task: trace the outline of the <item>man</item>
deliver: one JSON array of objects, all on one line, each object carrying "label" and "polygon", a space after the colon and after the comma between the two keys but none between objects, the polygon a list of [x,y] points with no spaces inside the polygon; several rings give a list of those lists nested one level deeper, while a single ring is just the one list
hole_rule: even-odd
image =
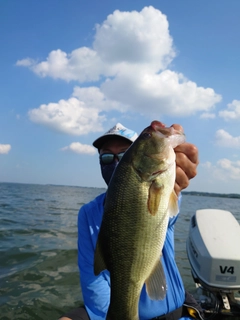
[{"label": "man", "polygon": [[[110,297],[110,276],[107,270],[95,277],[93,269],[95,248],[103,214],[104,207],[105,193],[100,195],[80,209],[78,219],[78,260],[82,292],[85,306],[72,311],[64,315],[60,320],[76,320],[85,319],[102,320],[106,318]],[[183,316],[183,310],[182,305],[186,300],[184,287],[177,267],[174,258],[174,227],[177,217],[169,219],[169,223],[162,257],[167,284],[167,291],[165,299],[156,301],[151,300],[143,289],[139,303],[139,311],[140,319],[193,319],[188,316]],[[119,123],[92,143],[98,149],[102,176],[107,186],[117,165],[124,153],[137,137],[135,132],[126,128]],[[180,191],[189,185],[189,180],[195,176],[198,163],[198,149],[193,145],[188,143],[184,143],[175,148],[176,158],[176,171],[175,192],[179,197],[179,202],[181,197]],[[183,131],[181,126],[176,124],[172,126],[179,131]],[[188,295],[187,304],[193,305]],[[199,316],[197,309],[195,313]]]}]

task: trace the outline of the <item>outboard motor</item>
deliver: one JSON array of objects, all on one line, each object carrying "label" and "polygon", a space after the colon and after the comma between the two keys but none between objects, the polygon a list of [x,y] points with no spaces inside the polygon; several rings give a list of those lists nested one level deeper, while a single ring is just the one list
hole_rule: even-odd
[{"label": "outboard motor", "polygon": [[217,209],[205,209],[203,210],[197,210],[191,219],[189,231],[189,235],[187,241],[187,254],[191,266],[193,278],[196,284],[197,290],[196,298],[204,310],[206,319],[212,319],[220,315],[236,317],[240,320],[240,225],[231,212]]}]

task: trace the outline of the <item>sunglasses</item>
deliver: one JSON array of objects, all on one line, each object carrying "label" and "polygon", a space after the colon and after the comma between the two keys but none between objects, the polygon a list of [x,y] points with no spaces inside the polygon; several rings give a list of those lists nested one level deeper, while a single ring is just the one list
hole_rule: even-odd
[{"label": "sunglasses", "polygon": [[102,164],[109,164],[113,163],[114,159],[117,158],[119,162],[121,160],[125,152],[122,152],[117,154],[109,153],[104,153],[99,156],[100,162]]}]

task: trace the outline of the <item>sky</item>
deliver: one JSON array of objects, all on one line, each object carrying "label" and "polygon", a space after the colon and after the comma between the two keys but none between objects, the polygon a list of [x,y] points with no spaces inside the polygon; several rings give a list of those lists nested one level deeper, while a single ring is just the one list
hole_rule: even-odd
[{"label": "sky", "polygon": [[162,121],[168,126],[177,123],[183,126],[187,141],[196,145],[199,151],[198,175],[191,182],[187,190],[222,193],[240,193],[240,35],[240,0],[203,0],[199,1],[187,0],[120,0],[91,0],[87,1],[69,0],[43,0],[39,1],[25,0],[0,1],[0,182],[34,183],[94,187],[106,187],[100,172],[98,154],[91,142],[118,122],[139,133],[154,120]]}]

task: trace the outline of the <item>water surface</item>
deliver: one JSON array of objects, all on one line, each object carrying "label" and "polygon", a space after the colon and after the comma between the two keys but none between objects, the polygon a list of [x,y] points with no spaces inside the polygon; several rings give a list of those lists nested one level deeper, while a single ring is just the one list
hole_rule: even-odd
[{"label": "water surface", "polygon": [[[99,194],[105,191],[105,189],[77,187],[64,186],[0,183],[0,312],[0,320],[56,319],[65,312],[79,305],[82,301],[77,263],[77,217],[79,209],[83,204],[88,202]],[[188,233],[190,219],[197,209],[216,208],[231,211],[240,222],[240,199],[234,199],[184,195],[182,200],[181,213],[176,225],[175,239],[176,259],[186,287],[190,291],[195,291],[195,286],[191,276],[190,266],[186,254],[186,240]]]}]

